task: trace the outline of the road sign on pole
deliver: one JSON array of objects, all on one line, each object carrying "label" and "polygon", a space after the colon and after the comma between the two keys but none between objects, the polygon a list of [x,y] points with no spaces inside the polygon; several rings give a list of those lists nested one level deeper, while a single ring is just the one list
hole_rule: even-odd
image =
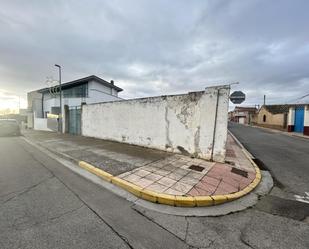
[{"label": "road sign on pole", "polygon": [[241,104],[245,99],[246,95],[241,91],[235,91],[230,95],[230,99],[233,104]]}]

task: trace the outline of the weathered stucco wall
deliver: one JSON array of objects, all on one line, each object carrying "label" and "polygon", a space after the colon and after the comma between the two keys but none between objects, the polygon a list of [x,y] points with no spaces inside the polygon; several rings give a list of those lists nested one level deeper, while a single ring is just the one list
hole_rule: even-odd
[{"label": "weathered stucco wall", "polygon": [[[269,112],[263,107],[262,107],[258,114],[258,124],[272,125],[277,126],[283,127],[284,123],[284,114],[273,114]],[[263,116],[266,115],[266,122],[263,121]]]},{"label": "weathered stucco wall", "polygon": [[174,152],[186,152],[198,157],[207,159],[211,159],[212,155],[217,99],[217,94],[219,89],[218,109],[217,114],[217,124],[214,142],[213,159],[216,161],[224,161],[227,132],[228,104],[229,87],[214,87],[208,88],[204,91],[180,95],[174,95],[118,101],[87,105],[82,105],[82,135],[117,141]]}]

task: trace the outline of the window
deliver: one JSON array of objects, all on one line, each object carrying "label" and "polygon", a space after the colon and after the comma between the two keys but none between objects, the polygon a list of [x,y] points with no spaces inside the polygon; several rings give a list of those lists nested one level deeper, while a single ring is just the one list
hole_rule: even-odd
[{"label": "window", "polygon": [[84,98],[88,96],[88,83],[84,84],[67,89],[64,89],[63,92],[63,97],[68,98],[73,98],[84,97]]},{"label": "window", "polygon": [[266,115],[264,113],[263,118],[263,122],[266,122]]}]

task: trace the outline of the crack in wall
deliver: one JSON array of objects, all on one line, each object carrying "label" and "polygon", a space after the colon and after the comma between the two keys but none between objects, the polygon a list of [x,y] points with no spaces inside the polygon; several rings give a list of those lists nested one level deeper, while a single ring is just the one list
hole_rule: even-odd
[{"label": "crack in wall", "polygon": [[172,141],[171,141],[169,136],[170,122],[168,119],[168,108],[166,105],[165,110],[165,119],[166,127],[165,125],[166,135],[166,143],[165,147],[168,148],[172,148]]},{"label": "crack in wall", "polygon": [[197,157],[199,153],[200,155],[201,151],[201,150],[199,146],[200,138],[200,126],[198,126],[196,131],[194,135],[194,153],[195,155],[193,156]]}]

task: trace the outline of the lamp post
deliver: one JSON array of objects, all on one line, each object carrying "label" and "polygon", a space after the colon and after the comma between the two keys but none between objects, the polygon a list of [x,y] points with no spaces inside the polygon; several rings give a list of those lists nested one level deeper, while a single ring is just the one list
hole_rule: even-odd
[{"label": "lamp post", "polygon": [[59,132],[62,133],[62,94],[61,79],[61,66],[57,64],[55,64],[55,67],[58,67],[59,71],[59,80],[60,96],[60,105],[59,120]]}]

